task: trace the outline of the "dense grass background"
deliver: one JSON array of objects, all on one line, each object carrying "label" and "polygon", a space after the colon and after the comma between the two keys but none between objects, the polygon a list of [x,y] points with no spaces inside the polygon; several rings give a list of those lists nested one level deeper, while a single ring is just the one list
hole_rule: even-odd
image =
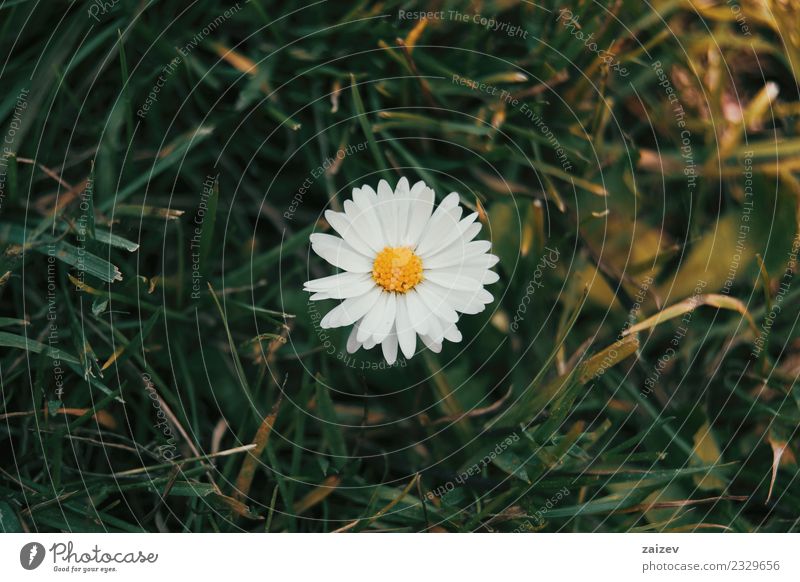
[{"label": "dense grass background", "polygon": [[[791,0],[724,1],[415,2],[190,2],[117,0],[109,3],[13,0],[0,2],[2,154],[0,224],[0,525],[4,531],[706,531],[796,531],[800,512],[797,466],[800,352],[796,253],[800,188],[799,4]],[[440,199],[454,189],[468,208],[477,209],[501,261],[491,309],[461,321],[465,341],[386,368],[377,350],[344,355],[345,330],[321,331],[317,323],[333,302],[309,303],[301,283],[333,271],[309,250],[308,234],[326,230],[323,209],[340,207],[355,185],[425,179]],[[438,11],[424,19],[403,12]]]}]

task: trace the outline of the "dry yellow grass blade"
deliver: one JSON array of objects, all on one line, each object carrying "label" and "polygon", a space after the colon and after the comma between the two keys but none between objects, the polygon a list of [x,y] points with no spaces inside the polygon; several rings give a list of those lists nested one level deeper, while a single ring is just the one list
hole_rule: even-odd
[{"label": "dry yellow grass blade", "polygon": [[[487,407],[474,408],[462,414],[463,417],[470,418],[478,417],[492,413],[500,409],[509,399],[513,392],[513,385],[510,385],[508,390],[505,395]],[[456,416],[447,416],[439,418],[433,421],[429,421],[427,415],[419,419],[423,426],[433,425],[448,424],[459,421],[462,417]]]},{"label": "dry yellow grass blade", "polygon": [[113,473],[112,476],[116,478],[129,477],[136,475],[150,473],[167,465],[173,466],[181,466],[198,461],[202,463],[211,459],[224,457],[252,450],[255,446],[250,444],[206,455],[202,455],[185,458],[158,465],[144,466],[133,469]]},{"label": "dry yellow grass blade", "polygon": [[778,470],[781,465],[797,463],[787,441],[779,438],[770,429],[767,439],[772,450],[773,456],[770,484],[766,503],[770,502],[773,492]]},{"label": "dry yellow grass blade", "polygon": [[68,278],[73,285],[78,289],[87,293],[94,295],[101,295],[102,292],[88,285],[84,282],[78,279],[72,275],[68,273]]},{"label": "dry yellow grass blade", "polygon": [[421,476],[417,473],[399,495],[375,514],[369,521],[370,524],[376,521],[394,507],[398,503],[404,499],[411,489],[415,486]]},{"label": "dry yellow grass blade", "polygon": [[[211,45],[219,57],[227,62],[237,70],[252,77],[256,76],[259,72],[259,68],[256,62],[249,58],[229,48],[221,43],[216,42]],[[268,95],[272,94],[272,90],[269,83],[265,80],[259,87],[262,92]],[[271,99],[277,100],[276,96],[272,95]]]},{"label": "dry yellow grass blade", "polygon": [[34,202],[37,211],[44,215],[49,215],[55,212],[60,212],[80,195],[86,188],[90,179],[86,178],[78,184],[63,192],[57,192],[40,198]]},{"label": "dry yellow grass blade", "polygon": [[219,57],[226,61],[237,70],[243,73],[253,76],[258,73],[258,66],[253,60],[240,54],[220,43],[216,42],[211,44],[212,46]]},{"label": "dry yellow grass blade", "polygon": [[[636,352],[639,347],[638,336],[634,335],[625,337],[593,355],[579,365],[576,372],[578,384],[584,385],[593,379],[603,375],[607,370],[617,365]],[[569,385],[571,376],[575,372],[571,370],[558,376],[536,391],[536,396],[532,405],[533,409],[541,408],[554,399]]]},{"label": "dry yellow grass blade", "polygon": [[768,82],[742,111],[741,119],[729,124],[722,136],[718,150],[718,156],[713,156],[709,158],[703,171],[704,174],[710,176],[715,174],[718,167],[718,159],[726,159],[736,147],[740,145],[748,129],[753,129],[760,126],[770,113],[771,106],[778,97],[779,90],[777,85],[773,82]]},{"label": "dry yellow grass blade", "polygon": [[341,482],[341,477],[337,475],[331,475],[325,479],[322,483],[296,503],[294,507],[295,513],[299,515],[321,502],[330,495]]},{"label": "dry yellow grass blade", "polygon": [[[105,428],[112,430],[117,428],[117,422],[110,413],[105,410],[100,410],[91,415],[98,423]],[[55,410],[55,415],[63,414],[67,415],[80,417],[92,409],[86,408],[59,408]],[[5,420],[10,418],[34,415],[35,411],[31,410],[32,411],[13,412],[0,415],[0,420]],[[41,411],[47,415],[48,411],[46,408]]]},{"label": "dry yellow grass blade", "polygon": [[101,367],[100,372],[104,371],[110,367],[125,351],[126,347],[125,345],[120,345],[115,351]]},{"label": "dry yellow grass blade", "polygon": [[253,449],[249,451],[247,455],[243,461],[242,466],[236,480],[236,490],[234,493],[234,498],[240,500],[248,496],[257,465],[264,449],[267,444],[281,404],[280,398],[273,407],[269,414],[263,420],[253,440]]},{"label": "dry yellow grass blade", "polygon": [[427,26],[428,22],[427,18],[422,18],[414,27],[409,33],[406,37],[404,42],[410,53],[412,50]]},{"label": "dry yellow grass blade", "polygon": [[[366,522],[368,526],[379,519],[406,497],[412,488],[416,485],[420,478],[420,474],[416,474],[400,494],[380,510]],[[359,524],[362,520],[358,519],[334,531],[334,533],[341,533],[349,530]]]},{"label": "dry yellow grass blade", "polygon": [[640,504],[612,512],[615,514],[623,514],[636,513],[648,511],[655,509],[681,508],[727,500],[732,501],[744,501],[749,498],[745,496],[724,495],[699,499],[687,499],[670,501],[652,502]]},{"label": "dry yellow grass blade", "polygon": [[220,493],[213,493],[212,495],[217,502],[229,508],[234,513],[242,517],[250,519],[264,519],[264,518],[252,513],[247,505],[238,499],[233,498]]},{"label": "dry yellow grass blade", "polygon": [[623,336],[656,327],[661,323],[681,316],[693,310],[702,305],[735,311],[744,316],[752,329],[756,331],[756,326],[752,317],[744,304],[739,300],[729,296],[718,294],[706,294],[688,298],[667,308],[639,323],[632,326],[623,332]]},{"label": "dry yellow grass blade", "polygon": [[638,337],[634,335],[625,337],[592,356],[583,364],[580,372],[579,381],[584,384],[597,375],[602,375],[607,369],[612,367],[636,352],[639,347],[639,342]]}]

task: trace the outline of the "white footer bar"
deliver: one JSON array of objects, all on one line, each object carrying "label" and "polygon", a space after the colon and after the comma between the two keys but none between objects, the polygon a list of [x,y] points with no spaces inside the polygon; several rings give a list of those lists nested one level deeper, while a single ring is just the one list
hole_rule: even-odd
[{"label": "white footer bar", "polygon": [[574,580],[581,576],[619,581],[636,580],[800,580],[798,534],[532,534],[101,534],[0,534],[0,570],[3,580],[110,580],[117,581],[168,580],[167,576],[180,576],[182,582],[191,582],[195,575],[200,580],[261,580],[390,581],[433,580],[435,576],[450,580],[491,582],[513,576],[532,581],[546,576]]}]

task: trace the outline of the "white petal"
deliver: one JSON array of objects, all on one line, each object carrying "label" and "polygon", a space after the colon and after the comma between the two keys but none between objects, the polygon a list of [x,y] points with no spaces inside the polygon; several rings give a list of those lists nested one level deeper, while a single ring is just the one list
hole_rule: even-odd
[{"label": "white petal", "polygon": [[359,212],[350,217],[354,224],[357,220],[357,227],[364,238],[370,242],[371,248],[378,251],[382,250],[387,245],[385,236],[375,208],[377,204],[377,196],[373,190],[366,185],[363,189],[353,188],[353,201]]},{"label": "white petal", "polygon": [[479,282],[483,285],[494,283],[498,280],[499,276],[495,273],[483,267],[477,267],[458,265],[456,266],[432,269],[439,274],[451,277],[461,276],[473,279]]},{"label": "white petal", "polygon": [[427,335],[421,335],[421,339],[428,349],[436,353],[440,353],[442,348],[441,342],[436,342]]},{"label": "white petal", "polygon": [[399,234],[397,229],[396,208],[394,193],[387,181],[382,179],[378,185],[376,210],[384,230],[384,235],[389,246],[399,246]]},{"label": "white petal", "polygon": [[348,337],[346,348],[347,352],[351,354],[356,352],[361,346],[361,343],[357,341],[357,334],[359,326],[359,322],[357,322],[351,331]]},{"label": "white petal", "polygon": [[[462,233],[466,232],[475,222],[479,216],[478,212],[473,212],[462,219],[459,223],[459,231]],[[480,223],[477,223],[480,228]]]},{"label": "white petal", "polygon": [[424,259],[426,255],[431,255],[442,249],[443,241],[448,238],[452,231],[458,233],[457,226],[463,210],[458,204],[459,199],[457,193],[451,193],[434,212],[427,226],[425,231],[422,235],[414,252]]},{"label": "white petal", "polygon": [[485,285],[493,284],[499,280],[499,274],[493,271],[487,270],[484,274],[482,280],[481,278],[481,283]]},{"label": "white petal", "polygon": [[408,227],[405,238],[402,240],[402,244],[406,246],[415,247],[426,227],[433,211],[434,199],[434,193],[432,189],[425,186],[424,182],[419,182],[414,185],[411,191],[412,198],[408,221]]},{"label": "white petal", "polygon": [[424,260],[427,257],[437,254],[451,245],[455,244],[464,245],[461,241],[461,234],[458,229],[459,219],[463,209],[459,206],[456,206],[436,219],[432,218],[429,223],[428,230],[423,236],[415,252]]},{"label": "white petal", "polygon": [[408,227],[408,216],[410,209],[411,203],[409,183],[406,177],[402,177],[398,182],[394,192],[396,213],[395,217],[397,232],[397,245],[401,245]]},{"label": "white petal", "polygon": [[393,328],[382,343],[382,349],[384,357],[389,365],[392,365],[396,362],[398,349],[398,340]]},{"label": "white petal", "polygon": [[365,243],[369,249],[372,257],[379,252],[386,246],[381,226],[374,211],[371,208],[367,210],[363,210],[351,200],[346,200],[344,203],[345,214],[353,229]]},{"label": "white petal", "polygon": [[435,343],[441,343],[443,339],[444,331],[444,326],[439,318],[435,315],[431,315],[431,316],[428,322],[429,324],[429,331],[426,335]]},{"label": "white petal", "polygon": [[328,291],[340,288],[349,284],[356,283],[371,276],[368,274],[343,272],[334,275],[308,281],[304,283],[304,290],[313,292],[324,291]]},{"label": "white petal", "polygon": [[403,294],[398,297],[397,305],[396,330],[399,345],[402,352],[407,359],[412,358],[415,352],[416,346],[416,334],[409,318],[407,302],[407,294]]},{"label": "white petal", "polygon": [[375,330],[373,335],[376,343],[381,343],[387,336],[394,327],[396,316],[397,294],[392,292],[387,294],[388,296],[386,305],[380,325]]},{"label": "white petal", "polygon": [[342,239],[331,235],[319,233],[315,233],[310,236],[312,248],[318,255],[331,264],[347,271],[359,273],[366,273],[372,270],[372,260],[361,254],[355,251]]},{"label": "white petal", "polygon": [[[485,308],[485,304],[493,302],[493,295],[483,288],[474,292],[450,290],[440,287],[441,290],[447,292],[447,297],[450,304],[457,312],[472,315],[482,312]],[[430,283],[434,287],[439,287],[434,284]]]},{"label": "white petal", "polygon": [[414,287],[421,298],[432,312],[443,320],[449,323],[454,323],[458,321],[458,316],[454,309],[449,304],[447,300],[447,291],[440,292],[441,287],[437,287],[431,286],[428,282],[424,282]]},{"label": "white petal", "polygon": [[377,192],[378,200],[385,199],[389,199],[393,197],[394,193],[389,184],[385,179],[381,179],[378,184]]},{"label": "white petal", "polygon": [[441,269],[435,269],[430,271],[426,270],[423,273],[424,279],[435,283],[447,289],[451,289],[469,291],[476,291],[482,287],[481,283],[475,279],[470,278],[462,275],[457,275],[443,274]]},{"label": "white petal", "polygon": [[491,254],[484,254],[480,255],[473,255],[472,257],[465,260],[462,266],[472,268],[474,267],[487,269],[492,267],[500,261],[498,256]]},{"label": "white petal", "polygon": [[303,290],[316,293],[311,298],[312,300],[321,299],[343,299],[360,296],[366,293],[375,286],[370,274],[366,273],[355,273],[346,272],[324,278],[308,281]]},{"label": "white petal", "polygon": [[428,321],[433,315],[428,307],[424,303],[415,290],[412,290],[405,294],[409,320],[413,328],[417,333],[422,334],[427,333],[429,325]]},{"label": "white petal", "polygon": [[457,241],[450,246],[428,257],[423,259],[424,268],[429,269],[441,268],[461,264],[488,252],[491,248],[490,241],[481,240],[464,243]]},{"label": "white petal", "polygon": [[466,228],[462,234],[462,239],[466,242],[470,241],[475,238],[480,231],[483,226],[479,223],[473,223]]},{"label": "white petal", "polygon": [[414,184],[411,188],[410,193],[412,199],[417,199],[421,196],[423,192],[427,187],[424,181],[420,180]]},{"label": "white petal", "polygon": [[455,324],[451,324],[444,332],[444,338],[452,342],[457,343],[462,340],[462,334],[458,329]]},{"label": "white petal", "polygon": [[357,336],[357,340],[366,344],[368,339],[372,338],[376,330],[383,320],[383,316],[388,300],[389,293],[385,292],[381,289],[377,300],[371,309],[366,314],[362,320]]},{"label": "white petal", "polygon": [[457,241],[462,245],[470,241],[481,230],[481,223],[475,223],[478,216],[478,212],[474,212],[458,222],[455,228],[445,227],[445,236],[433,245],[434,250],[428,253],[428,255],[433,255],[447,248]]},{"label": "white petal", "polygon": [[381,294],[380,288],[376,286],[371,290],[362,296],[346,299],[340,304],[325,315],[320,323],[320,327],[325,329],[339,327],[353,324],[360,319],[372,309],[379,299]]},{"label": "white petal", "polygon": [[345,213],[337,212],[330,210],[325,210],[325,218],[331,226],[345,241],[354,250],[368,257],[374,257],[374,251],[366,241],[359,235],[359,230],[355,228]]}]

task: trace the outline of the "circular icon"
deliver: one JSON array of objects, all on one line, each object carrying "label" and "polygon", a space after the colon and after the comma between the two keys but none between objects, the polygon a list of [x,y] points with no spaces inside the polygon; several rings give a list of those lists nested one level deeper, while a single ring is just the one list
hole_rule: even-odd
[{"label": "circular icon", "polygon": [[33,570],[40,566],[44,559],[45,555],[45,549],[43,545],[37,542],[30,542],[23,546],[20,552],[20,562],[23,568],[27,570]]}]

